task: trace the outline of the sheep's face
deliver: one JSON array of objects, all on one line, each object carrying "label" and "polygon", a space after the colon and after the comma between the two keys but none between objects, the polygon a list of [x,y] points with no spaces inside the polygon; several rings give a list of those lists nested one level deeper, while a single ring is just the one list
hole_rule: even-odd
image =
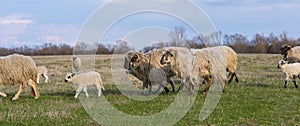
[{"label": "sheep's face", "polygon": [[133,56],[133,53],[135,52],[129,52],[125,54],[124,62],[123,67],[124,69],[128,70],[129,66],[129,62]]},{"label": "sheep's face", "polygon": [[136,52],[132,57],[129,62],[128,66],[128,70],[132,70],[138,67],[141,63],[143,58],[144,58],[142,53]]},{"label": "sheep's face", "polygon": [[278,62],[278,66],[276,67],[281,68],[283,65],[288,64],[288,61],[281,60]]},{"label": "sheep's face", "polygon": [[292,47],[289,45],[286,44],[282,45],[281,49],[280,47],[281,55],[282,55],[286,56],[288,53],[288,49],[289,51]]},{"label": "sheep's face", "polygon": [[72,82],[72,80],[75,75],[75,73],[67,73],[65,78],[65,82]]},{"label": "sheep's face", "polygon": [[165,51],[162,56],[160,62],[161,65],[169,64],[173,61],[171,60],[175,58],[175,53],[171,51]]}]

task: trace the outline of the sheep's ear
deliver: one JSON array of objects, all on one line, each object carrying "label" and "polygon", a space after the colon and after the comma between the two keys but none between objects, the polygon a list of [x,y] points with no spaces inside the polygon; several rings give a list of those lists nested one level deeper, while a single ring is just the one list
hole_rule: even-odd
[{"label": "sheep's ear", "polygon": [[175,55],[175,51],[173,50],[167,52],[171,55],[170,56],[174,57]]},{"label": "sheep's ear", "polygon": [[292,47],[289,45],[287,45],[287,50],[290,50]]},{"label": "sheep's ear", "polygon": [[75,75],[75,73],[72,73],[71,76],[74,77]]},{"label": "sheep's ear", "polygon": [[139,54],[133,54],[135,55],[131,58],[131,62],[135,62],[139,60],[140,58]]}]

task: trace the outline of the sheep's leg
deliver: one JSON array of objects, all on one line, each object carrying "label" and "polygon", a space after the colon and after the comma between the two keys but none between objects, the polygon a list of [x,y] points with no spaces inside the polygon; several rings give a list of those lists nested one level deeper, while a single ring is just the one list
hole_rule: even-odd
[{"label": "sheep's leg", "polygon": [[234,71],[235,80],[238,84],[239,82],[239,80],[235,72]]},{"label": "sheep's leg", "polygon": [[38,74],[37,77],[37,82],[39,85],[40,75],[41,74]]},{"label": "sheep's leg", "polygon": [[224,93],[225,92],[226,84],[225,82],[222,82],[222,92]]},{"label": "sheep's leg", "polygon": [[209,91],[212,81],[213,80],[209,77],[207,78],[208,82],[208,83],[204,91],[202,92],[205,94],[207,94],[208,90]]},{"label": "sheep's leg", "polygon": [[293,82],[295,86],[295,88],[298,88],[298,85],[296,81],[297,80],[293,80]]},{"label": "sheep's leg", "polygon": [[79,94],[80,94],[81,90],[82,92],[83,87],[79,86],[76,91],[75,97],[73,97],[77,99]]},{"label": "sheep's leg", "polygon": [[230,84],[232,81],[235,74],[236,73],[230,72],[229,71],[229,76],[228,74],[229,79],[227,83],[228,84]]},{"label": "sheep's leg", "polygon": [[163,87],[167,95],[168,93],[169,95],[170,91],[165,85],[161,84],[159,85],[162,87]]},{"label": "sheep's leg", "polygon": [[176,88],[175,87],[174,81],[172,79],[168,78],[167,81],[171,86],[172,88],[172,92],[175,92]]},{"label": "sheep's leg", "polygon": [[289,77],[287,76],[286,76],[284,84],[284,88],[287,88],[288,81]]},{"label": "sheep's leg", "polygon": [[99,84],[96,85],[96,86],[98,90],[98,97],[100,97],[102,93],[102,86]]},{"label": "sheep's leg", "polygon": [[153,94],[157,94],[160,90],[162,86],[160,85],[158,85],[158,89],[157,90],[152,92]]},{"label": "sheep's leg", "polygon": [[87,91],[87,87],[84,87],[83,90],[85,93],[87,98],[89,98],[89,95]]},{"label": "sheep's leg", "polygon": [[45,83],[48,83],[48,78],[47,74],[42,74],[43,78],[45,79]]},{"label": "sheep's leg", "polygon": [[143,82],[142,87],[142,93],[140,94],[145,95],[145,92],[146,84],[147,83]]},{"label": "sheep's leg", "polygon": [[183,85],[182,79],[179,87],[178,92],[181,92],[183,88],[184,84]]},{"label": "sheep's leg", "polygon": [[12,99],[13,101],[17,100],[22,92],[25,88],[24,84],[20,84],[19,90],[18,91],[14,97]]},{"label": "sheep's leg", "polygon": [[5,93],[1,92],[0,91],[0,96],[4,97],[8,97],[7,96]]},{"label": "sheep's leg", "polygon": [[98,88],[98,97],[100,97],[102,93],[101,87],[99,90]]},{"label": "sheep's leg", "polygon": [[152,84],[150,84],[149,87],[149,95],[152,95]]},{"label": "sheep's leg", "polygon": [[295,88],[298,88],[298,85],[296,81],[297,76],[295,76],[297,75],[293,76],[293,82],[295,86]]},{"label": "sheep's leg", "polygon": [[37,99],[40,97],[39,91],[37,89],[36,83],[32,80],[31,79],[28,81],[28,85],[31,86],[31,90],[33,97],[34,95],[36,100]]},{"label": "sheep's leg", "polygon": [[191,96],[194,92],[194,85],[190,83],[189,86],[189,92]]},{"label": "sheep's leg", "polygon": [[286,80],[285,79],[284,88],[287,88],[287,85],[288,81]]},{"label": "sheep's leg", "polygon": [[207,78],[204,78],[203,82],[202,80],[202,85],[206,85],[205,84],[207,80]]}]

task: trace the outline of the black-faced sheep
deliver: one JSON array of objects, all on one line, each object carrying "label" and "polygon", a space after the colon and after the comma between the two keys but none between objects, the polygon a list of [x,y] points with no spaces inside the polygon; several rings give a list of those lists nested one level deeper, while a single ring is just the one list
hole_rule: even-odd
[{"label": "black-faced sheep", "polygon": [[81,67],[81,59],[78,57],[74,57],[76,56],[72,57],[72,63],[73,69],[76,71],[74,72],[78,72],[80,67]]},{"label": "black-faced sheep", "polygon": [[[25,89],[26,85],[32,86],[31,87],[32,95],[35,96],[35,99],[38,99],[40,96],[39,92],[38,92],[36,84],[37,80],[37,68],[35,63],[32,59],[31,57],[15,54],[4,57],[0,57],[0,84],[3,85],[8,84],[12,85],[16,85],[18,84],[20,86],[18,91],[16,95],[11,99],[16,101],[19,97],[22,91]],[[6,93],[1,92],[0,94],[4,97],[6,97]]]},{"label": "black-faced sheep", "polygon": [[290,78],[294,79],[292,80],[296,88],[298,88],[298,85],[296,81],[296,78],[299,77],[300,71],[300,63],[294,63],[288,64],[288,61],[280,60],[278,63],[278,68],[281,68],[284,73],[285,77],[284,88],[287,88],[287,84],[289,79]]},{"label": "black-faced sheep", "polygon": [[183,88],[184,84],[185,86],[189,85],[189,91],[192,95],[193,91],[192,89],[192,85],[190,82],[190,74],[192,70],[193,56],[192,52],[187,48],[181,47],[167,47],[169,48],[164,48],[164,51],[160,60],[160,63],[163,65],[167,65],[167,67],[171,67],[169,68],[177,74],[175,75],[181,79],[181,82],[179,90],[179,91]]},{"label": "black-faced sheep", "polygon": [[98,95],[96,96],[100,97],[101,95],[102,90],[106,90],[105,89],[102,82],[101,75],[99,73],[92,71],[91,72],[83,73],[76,75],[78,74],[72,73],[67,73],[65,78],[65,82],[72,82],[76,88],[76,91],[75,98],[78,98],[78,96],[82,90],[85,92],[87,99],[89,96],[87,90],[87,86],[91,85],[95,85],[96,86],[98,90]]},{"label": "black-faced sheep", "polygon": [[[293,59],[290,59],[294,61],[299,61],[300,59],[300,46],[297,46],[293,47],[287,44],[285,44],[280,48],[281,52],[281,55],[283,55],[283,60],[286,60],[287,61],[289,57],[293,57]],[[293,62],[288,62],[291,63]]]},{"label": "black-faced sheep", "polygon": [[128,72],[143,82],[143,92],[141,93],[145,93],[144,90],[146,88],[149,86],[149,91],[151,95],[152,91],[152,83],[159,84],[159,85],[164,87],[166,93],[169,93],[169,89],[162,84],[163,79],[164,80],[171,84],[172,88],[172,91],[175,92],[175,88],[174,83],[171,79],[171,77],[175,75],[175,73],[169,69],[159,64],[160,56],[162,54],[162,50],[152,50],[152,51],[146,54],[139,52],[133,52],[133,51],[126,53],[125,57],[124,68],[128,70]]},{"label": "black-faced sheep", "polygon": [[48,77],[47,73],[48,71],[46,67],[44,66],[39,66],[41,67],[37,67],[37,74],[38,72],[37,79],[37,83],[39,83],[40,77],[41,76],[45,79],[45,83],[48,83]]}]

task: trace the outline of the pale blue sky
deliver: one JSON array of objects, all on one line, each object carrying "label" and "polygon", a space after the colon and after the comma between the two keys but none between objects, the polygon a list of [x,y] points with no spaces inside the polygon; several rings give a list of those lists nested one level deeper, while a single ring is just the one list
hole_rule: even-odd
[{"label": "pale blue sky", "polygon": [[[98,8],[108,1],[121,5],[123,0],[42,0],[14,0],[12,1],[2,1],[0,5],[0,46],[13,47],[23,45],[36,45],[47,42],[56,43],[61,43],[74,44],[77,36],[82,26],[90,15]],[[300,18],[299,14],[300,10],[300,0],[190,0],[193,2],[199,7],[203,9],[211,19],[217,30],[230,34],[238,33],[243,34],[250,38],[256,33],[262,33],[267,34],[274,32],[276,36],[286,30],[290,37],[296,38],[300,37]],[[146,24],[152,24],[169,29],[176,26],[181,25],[179,21],[170,21],[170,19],[164,19],[158,16],[154,16],[150,19],[146,20],[149,15],[142,20],[141,25]],[[122,37],[122,32],[126,33],[130,32],[127,23],[121,23],[115,31],[119,32]],[[105,41],[112,41],[115,39],[121,39],[120,36],[115,35],[111,35]],[[188,31],[188,36],[193,36],[193,33]],[[174,0],[160,0],[163,1],[171,2]],[[185,8],[177,8],[181,10]]]}]

